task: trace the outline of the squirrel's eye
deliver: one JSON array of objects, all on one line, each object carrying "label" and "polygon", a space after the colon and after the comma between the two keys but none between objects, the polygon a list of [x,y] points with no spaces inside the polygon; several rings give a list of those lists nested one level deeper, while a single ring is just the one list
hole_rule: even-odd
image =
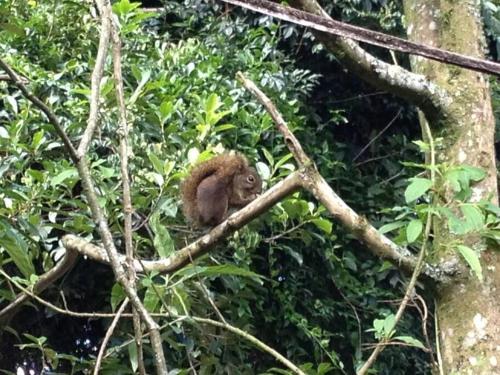
[{"label": "squirrel's eye", "polygon": [[253,175],[249,175],[247,178],[247,181],[251,183],[252,183],[256,180],[255,179]]}]

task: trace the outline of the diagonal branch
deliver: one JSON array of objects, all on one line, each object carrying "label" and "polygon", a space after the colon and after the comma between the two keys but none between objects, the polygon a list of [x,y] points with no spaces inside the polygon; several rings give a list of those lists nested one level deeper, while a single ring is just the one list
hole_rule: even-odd
[{"label": "diagonal branch", "polygon": [[[167,258],[155,261],[151,260],[140,260],[135,259],[133,265],[136,272],[144,272],[155,271],[165,273],[171,273],[183,267],[191,262],[191,259],[195,259],[205,254],[219,241],[243,226],[256,217],[290,194],[300,189],[300,174],[296,172],[290,175],[282,181],[270,188],[259,197],[215,227],[207,234],[185,247],[177,251]],[[65,235],[62,240],[64,246],[68,249],[75,250],[97,261],[109,264],[109,259],[105,251],[100,247],[92,244],[74,235]],[[120,262],[124,262],[126,257],[120,256]]]},{"label": "diagonal branch", "polygon": [[[134,269],[170,273],[188,264],[191,258],[195,259],[206,253],[214,244],[262,213],[289,194],[297,190],[301,187],[311,192],[329,211],[340,222],[362,242],[367,245],[368,249],[375,255],[383,259],[386,259],[409,273],[415,268],[416,258],[405,249],[398,246],[386,237],[378,232],[368,221],[353,210],[335,193],[315,168],[277,109],[271,101],[254,83],[238,72],[238,78],[255,96],[277,122],[278,129],[283,135],[290,150],[303,167],[297,172],[292,173],[284,180],[275,185],[242,209],[217,226],[209,233],[165,259],[156,261],[146,260],[134,260]],[[108,264],[106,256],[100,247],[91,244],[73,235],[67,235],[62,239],[65,247],[81,252],[94,259]],[[425,271],[430,276],[438,277],[435,270],[426,264]]]},{"label": "diagonal branch", "polygon": [[222,1],[246,8],[271,16],[330,34],[389,49],[421,56],[438,61],[481,72],[500,76],[500,63],[469,56],[422,44],[406,40],[401,38],[334,20],[329,17],[299,10],[265,0],[224,0]]},{"label": "diagonal branch", "polygon": [[[392,93],[419,107],[429,120],[438,122],[448,115],[447,108],[451,100],[445,91],[422,75],[412,73],[396,65],[389,64],[373,56],[359,46],[357,42],[349,38],[355,39],[359,29],[363,30],[369,38],[371,31],[332,20],[315,0],[291,0],[291,4],[298,8],[302,9],[302,11],[263,0],[222,0],[263,13],[313,28],[316,36],[324,45],[346,68],[375,87]],[[378,44],[385,48],[389,47],[385,43],[385,35],[381,33],[381,39]],[[349,33],[343,31],[345,27],[349,27]],[[308,20],[307,24],[303,24],[303,20]],[[416,45],[417,50],[421,45]],[[294,15],[293,19],[289,14]]]},{"label": "diagonal branch", "polygon": [[307,165],[300,171],[301,179],[300,177],[301,186],[312,193],[317,200],[321,202],[334,217],[339,221],[362,242],[367,245],[369,250],[375,255],[383,259],[387,259],[407,272],[411,272],[415,265],[415,258],[407,251],[403,249],[378,232],[366,219],[359,215],[351,208],[336,194],[309,160],[308,156],[306,156],[294,134],[290,130],[277,109],[270,99],[251,81],[242,74],[238,72],[238,78],[243,84],[248,89],[252,92],[257,99],[265,108],[275,121],[279,130],[284,136],[287,141],[287,145],[296,158],[300,158],[297,163],[307,160],[309,165]]},{"label": "diagonal branch", "polygon": [[100,23],[101,26],[99,44],[94,68],[91,77],[91,85],[90,108],[87,126],[81,139],[78,149],[78,154],[79,158],[83,157],[86,153],[95,131],[98,125],[98,117],[100,94],[100,87],[103,76],[105,63],[110,40],[111,24],[111,10],[104,6],[102,1],[96,1],[96,3],[100,13],[101,22]]}]

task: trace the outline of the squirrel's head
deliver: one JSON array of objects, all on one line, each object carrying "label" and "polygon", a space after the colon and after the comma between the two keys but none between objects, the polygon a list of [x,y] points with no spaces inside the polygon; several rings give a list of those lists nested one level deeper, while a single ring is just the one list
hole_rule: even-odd
[{"label": "squirrel's head", "polygon": [[242,173],[235,175],[233,182],[233,191],[236,191],[240,197],[248,197],[254,194],[254,199],[262,190],[262,182],[261,178],[257,172],[254,167],[246,167]]}]

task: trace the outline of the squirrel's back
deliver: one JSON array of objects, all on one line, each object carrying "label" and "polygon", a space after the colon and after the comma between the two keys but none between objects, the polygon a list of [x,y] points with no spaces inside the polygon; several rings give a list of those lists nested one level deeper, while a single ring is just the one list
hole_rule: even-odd
[{"label": "squirrel's back", "polygon": [[199,223],[200,212],[197,206],[197,191],[198,187],[203,180],[208,177],[215,174],[218,180],[222,181],[228,185],[235,175],[248,167],[248,161],[243,155],[234,153],[227,153],[215,157],[194,166],[188,175],[181,184],[181,193],[183,205],[183,211],[186,217],[196,223]]}]

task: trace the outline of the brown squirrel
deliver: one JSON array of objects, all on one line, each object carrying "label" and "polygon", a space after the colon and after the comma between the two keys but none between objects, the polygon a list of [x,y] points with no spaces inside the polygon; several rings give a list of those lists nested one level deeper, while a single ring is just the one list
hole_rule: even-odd
[{"label": "brown squirrel", "polygon": [[248,165],[248,161],[244,155],[232,153],[226,153],[199,164],[194,167],[181,185],[181,189],[184,215],[196,225],[215,226],[226,218],[229,207],[242,207],[255,199],[262,189],[262,181],[256,170]]}]

